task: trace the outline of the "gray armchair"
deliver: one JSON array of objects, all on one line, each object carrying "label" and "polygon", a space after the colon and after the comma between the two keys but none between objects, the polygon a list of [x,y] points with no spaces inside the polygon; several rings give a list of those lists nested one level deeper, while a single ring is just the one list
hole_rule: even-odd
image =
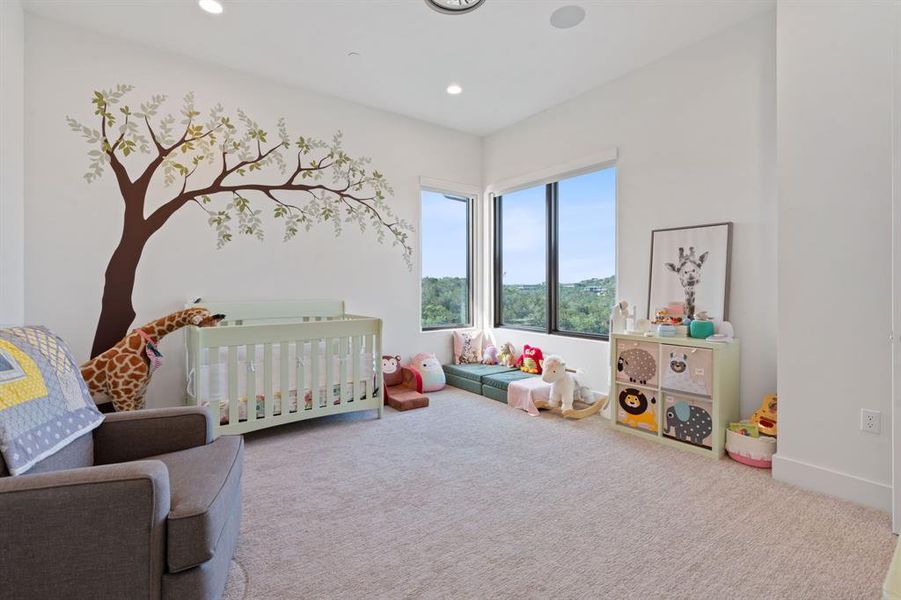
[{"label": "gray armchair", "polygon": [[213,442],[211,417],[206,409],[190,407],[109,414],[101,425],[21,476],[11,477],[0,458],[0,598],[32,599],[73,598],[207,599],[221,597],[240,529],[243,438],[224,435]]}]

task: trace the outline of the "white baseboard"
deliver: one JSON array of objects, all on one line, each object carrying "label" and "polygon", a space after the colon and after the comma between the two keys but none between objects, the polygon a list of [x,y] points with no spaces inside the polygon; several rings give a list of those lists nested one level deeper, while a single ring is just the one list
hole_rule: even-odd
[{"label": "white baseboard", "polygon": [[774,479],[806,489],[823,493],[887,512],[892,511],[892,489],[891,485],[873,481],[782,456],[777,453],[773,458],[773,475]]}]

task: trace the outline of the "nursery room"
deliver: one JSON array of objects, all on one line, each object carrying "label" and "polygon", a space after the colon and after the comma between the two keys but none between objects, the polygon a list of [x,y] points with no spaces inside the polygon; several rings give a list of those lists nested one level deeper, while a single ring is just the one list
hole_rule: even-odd
[{"label": "nursery room", "polygon": [[901,599],[901,436],[901,357],[895,332],[901,314],[901,0],[0,0],[0,599],[664,598]]}]

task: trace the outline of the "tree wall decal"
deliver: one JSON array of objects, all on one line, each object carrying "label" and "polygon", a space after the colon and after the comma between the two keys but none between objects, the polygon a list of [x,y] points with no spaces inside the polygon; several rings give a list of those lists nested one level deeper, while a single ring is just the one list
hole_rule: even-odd
[{"label": "tree wall decal", "polygon": [[[167,96],[155,95],[134,110],[124,101],[134,86],[119,85],[112,89],[95,91],[92,102],[99,129],[89,127],[67,116],[69,126],[90,144],[88,172],[83,177],[90,183],[97,180],[108,166],[114,173],[125,208],[121,236],[106,268],[101,310],[91,350],[92,358],[111,347],[128,332],[135,317],[132,298],[137,267],[146,244],[180,209],[190,204],[206,212],[220,248],[232,240],[233,232],[263,240],[262,203],[270,205],[274,219],[283,221],[285,242],[323,222],[330,222],[339,236],[345,224],[373,228],[380,243],[387,238],[402,249],[405,262],[411,268],[412,249],[408,241],[412,228],[406,221],[396,218],[385,200],[394,193],[382,173],[370,168],[369,158],[352,158],[343,149],[340,131],[328,142],[304,137],[290,138],[284,118],[278,120],[276,133],[273,137],[239,108],[236,119],[226,115],[220,103],[211,109],[205,121],[195,107],[193,93],[184,96],[179,125],[172,114],[158,117]],[[148,188],[156,176],[173,192],[150,214],[146,214]],[[146,155],[140,169],[132,166],[140,155]],[[224,206],[216,207],[222,197],[228,198]],[[273,184],[275,170],[281,174]],[[202,183],[194,180],[208,175]]]}]

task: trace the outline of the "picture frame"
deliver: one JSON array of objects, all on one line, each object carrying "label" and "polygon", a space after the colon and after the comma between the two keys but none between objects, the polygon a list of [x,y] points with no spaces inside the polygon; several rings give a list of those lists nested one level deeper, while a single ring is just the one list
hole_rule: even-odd
[{"label": "picture frame", "polygon": [[703,310],[713,319],[720,322],[729,320],[729,295],[731,279],[731,254],[733,222],[718,223],[652,230],[651,235],[651,245],[647,318],[652,319],[656,311],[675,303],[686,304],[685,316],[689,317]]}]

